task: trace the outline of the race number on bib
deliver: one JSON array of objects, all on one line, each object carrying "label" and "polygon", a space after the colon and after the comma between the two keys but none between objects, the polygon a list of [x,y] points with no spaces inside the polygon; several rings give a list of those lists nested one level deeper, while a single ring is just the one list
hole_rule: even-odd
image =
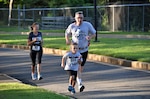
[{"label": "race number on bib", "polygon": [[77,58],[71,58],[71,63],[72,65],[76,65],[78,62]]},{"label": "race number on bib", "polygon": [[32,50],[37,51],[41,50],[40,49],[40,46],[34,45],[36,46],[32,46]]}]

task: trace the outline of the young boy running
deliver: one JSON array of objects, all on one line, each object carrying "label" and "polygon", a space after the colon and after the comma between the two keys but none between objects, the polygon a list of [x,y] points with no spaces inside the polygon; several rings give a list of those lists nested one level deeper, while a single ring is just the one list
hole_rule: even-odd
[{"label": "young boy running", "polygon": [[61,67],[65,68],[63,69],[66,70],[69,76],[69,82],[68,91],[70,91],[73,95],[75,92],[75,88],[74,88],[76,83],[77,73],[78,70],[80,65],[82,62],[82,57],[80,53],[78,51],[78,44],[76,43],[72,43],[70,46],[70,51],[65,54],[62,58]]}]

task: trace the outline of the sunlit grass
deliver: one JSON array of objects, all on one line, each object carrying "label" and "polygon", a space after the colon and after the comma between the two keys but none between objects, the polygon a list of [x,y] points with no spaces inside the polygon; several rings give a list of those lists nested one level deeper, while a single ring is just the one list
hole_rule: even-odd
[{"label": "sunlit grass", "polygon": [[42,89],[37,87],[24,84],[20,83],[0,83],[0,99],[69,99],[68,97],[62,96],[52,92],[48,91],[47,91],[44,89]]},{"label": "sunlit grass", "polygon": [[[0,32],[11,32],[9,33],[14,32],[29,32],[29,27],[27,26],[23,27],[13,26],[7,27],[9,26],[1,26],[0,28]],[[127,35],[131,34],[132,35],[150,35],[150,31],[148,32],[131,32],[119,31],[115,32],[105,31],[97,31],[98,34],[116,34]],[[41,32],[46,33],[64,33],[65,31],[65,29],[50,29],[44,30],[40,29]]]},{"label": "sunlit grass", "polygon": [[[95,42],[91,41],[91,44],[89,49],[89,53],[94,54],[110,56],[118,58],[121,58],[131,60],[135,60],[145,62],[150,62],[150,40],[136,39],[128,39],[106,38],[102,38],[101,37],[100,42]],[[69,50],[69,46],[65,44],[65,38],[63,37],[57,37],[43,36],[44,40],[44,42],[43,46],[47,48],[54,48],[58,49]],[[0,43],[3,44],[1,43],[9,44],[13,44],[17,45],[18,44],[22,45],[26,45],[27,41],[27,35],[12,35],[0,34]]]},{"label": "sunlit grass", "polygon": [[126,39],[112,39],[104,38],[100,40],[102,41],[97,43],[93,42],[91,43],[93,44],[91,44],[89,52],[94,54],[98,53],[97,54],[110,56],[115,57],[127,59],[133,60],[144,61],[150,62],[150,56],[149,58],[150,52],[150,44],[149,46],[150,41],[148,40]]},{"label": "sunlit grass", "polygon": [[[0,32],[11,32],[9,33],[14,32],[29,32],[30,31],[29,27],[26,26],[25,28],[16,26],[9,26],[11,27],[5,26],[1,26],[0,28]],[[40,29],[41,32],[46,33],[64,33],[65,30],[63,29],[56,29],[42,30]]]},{"label": "sunlit grass", "polygon": [[150,35],[150,32],[127,32],[119,31],[115,32],[105,31],[99,31],[96,33],[101,34],[115,34],[128,35]]}]

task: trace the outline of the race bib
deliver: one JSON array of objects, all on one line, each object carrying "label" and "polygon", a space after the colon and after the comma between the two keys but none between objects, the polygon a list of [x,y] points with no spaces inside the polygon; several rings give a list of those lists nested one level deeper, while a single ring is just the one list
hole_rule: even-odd
[{"label": "race bib", "polygon": [[76,58],[71,58],[71,63],[72,65],[76,65],[78,63],[78,59]]},{"label": "race bib", "polygon": [[34,45],[33,47],[32,45],[32,50],[37,51],[41,50],[40,49],[40,46]]}]

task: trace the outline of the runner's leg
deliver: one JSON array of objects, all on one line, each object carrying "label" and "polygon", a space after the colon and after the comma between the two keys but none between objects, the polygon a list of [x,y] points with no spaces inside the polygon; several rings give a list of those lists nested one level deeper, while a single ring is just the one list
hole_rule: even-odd
[{"label": "runner's leg", "polygon": [[37,55],[38,55],[38,59],[37,70],[38,76],[38,80],[42,79],[41,72],[41,64],[42,54],[43,54],[42,50],[40,51],[39,51]]},{"label": "runner's leg", "polygon": [[81,67],[80,65],[79,68],[77,78],[78,87],[80,90],[81,93],[84,89],[84,86],[82,84],[82,79],[81,78],[84,67],[87,57],[88,53],[88,50],[87,52],[81,53],[83,60],[82,65],[81,63]]},{"label": "runner's leg", "polygon": [[30,57],[32,62],[31,71],[32,80],[35,80],[36,78],[35,70],[36,60],[36,52],[32,51],[30,53]]}]

